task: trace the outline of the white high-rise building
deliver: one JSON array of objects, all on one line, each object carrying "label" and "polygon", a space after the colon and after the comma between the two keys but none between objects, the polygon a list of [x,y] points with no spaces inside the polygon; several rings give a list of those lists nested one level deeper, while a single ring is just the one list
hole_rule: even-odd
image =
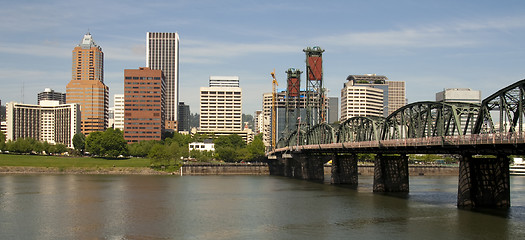
[{"label": "white high-rise building", "polygon": [[[385,76],[373,74],[366,74],[364,75],[349,75],[341,91],[341,121],[345,121],[345,120],[355,116],[379,116],[386,117],[398,109],[406,105],[405,86],[405,82],[401,81],[391,81]],[[381,103],[381,106],[378,105],[380,99]]]},{"label": "white high-rise building", "polygon": [[242,119],[242,90],[239,86],[239,76],[210,76],[209,87],[200,87],[200,132],[222,132],[241,131],[243,130]]},{"label": "white high-rise building", "polygon": [[254,119],[255,133],[258,134],[263,132],[264,130],[264,115],[262,110],[258,110],[255,112]]},{"label": "white high-rise building", "polygon": [[383,89],[366,86],[354,86],[350,80],[349,82],[345,83],[344,87],[341,91],[341,122],[353,117],[362,116],[383,116],[383,111],[384,107],[383,102]]},{"label": "white high-rise building", "polygon": [[124,132],[124,109],[125,105],[124,100],[124,94],[114,94],[114,129],[119,129]]},{"label": "white high-rise building", "polygon": [[463,102],[468,103],[481,104],[481,91],[477,90],[473,90],[469,88],[447,88],[449,89],[444,89],[443,91],[436,93],[436,101],[439,102]]},{"label": "white high-rise building", "polygon": [[165,77],[166,85],[165,101],[166,105],[165,122],[165,126],[177,126],[179,98],[179,37],[178,33],[147,32],[146,51],[147,56],[146,61],[146,66],[153,70],[162,70]]},{"label": "white high-rise building", "polygon": [[41,141],[46,141],[52,144],[60,143],[72,148],[73,144],[72,140],[74,135],[81,131],[80,114],[80,105],[75,103],[69,104],[59,104],[60,101],[42,100],[39,105],[17,103],[11,102],[6,105],[6,116],[7,130],[6,139],[14,141],[20,138],[25,138],[29,137]]}]

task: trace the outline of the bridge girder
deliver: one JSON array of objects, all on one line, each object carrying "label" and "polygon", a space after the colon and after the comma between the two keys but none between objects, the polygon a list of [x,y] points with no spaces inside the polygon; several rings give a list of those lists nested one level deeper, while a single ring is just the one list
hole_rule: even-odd
[{"label": "bridge girder", "polygon": [[295,131],[291,133],[289,137],[284,141],[282,142],[286,143],[286,145],[280,147],[284,147],[298,145],[304,145],[305,143],[306,138],[307,134],[306,131],[302,130],[297,131],[296,129]]},{"label": "bridge girder", "polygon": [[446,136],[463,135],[471,133],[479,112],[479,105],[467,103],[451,102],[445,103],[441,102],[424,101],[409,104],[397,110],[386,118],[382,132],[382,140],[398,139],[417,138]]},{"label": "bridge girder", "polygon": [[524,107],[525,83],[525,78],[496,92],[482,101],[480,112],[474,130],[474,134],[499,133],[507,133],[524,132],[524,115],[525,111]]},{"label": "bridge girder", "polygon": [[337,133],[337,142],[340,143],[348,142],[371,141],[376,141],[380,140],[382,130],[385,118],[381,117],[363,117],[353,117],[343,122],[339,127]]},{"label": "bridge girder", "polygon": [[307,145],[314,144],[325,144],[334,143],[336,138],[335,139],[336,134],[334,128],[328,124],[323,122],[323,123],[318,124],[311,128],[306,134],[306,143]]},{"label": "bridge girder", "polygon": [[[428,101],[409,104],[397,110],[385,119],[359,118],[347,120],[335,131],[324,126],[316,126],[312,127],[308,136],[302,129],[299,135],[296,131],[287,138],[280,139],[277,145],[278,148],[295,145],[330,143],[336,137],[335,142],[350,142],[416,138],[465,135],[472,134],[503,133],[525,132],[525,78],[502,89],[483,100],[481,105],[465,103],[441,103]],[[331,131],[333,139],[329,138]]]}]

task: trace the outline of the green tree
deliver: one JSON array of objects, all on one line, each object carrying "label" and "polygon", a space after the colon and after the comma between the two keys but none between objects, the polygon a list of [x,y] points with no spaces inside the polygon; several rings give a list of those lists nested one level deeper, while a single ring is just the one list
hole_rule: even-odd
[{"label": "green tree", "polygon": [[221,136],[217,138],[213,141],[215,144],[215,148],[229,147],[236,148],[244,148],[246,145],[245,141],[239,135],[235,134],[229,134],[231,135]]},{"label": "green tree", "polygon": [[124,138],[122,132],[118,129],[110,128],[103,132],[93,132],[88,135],[86,139],[86,151],[90,152],[90,154],[105,157],[109,157],[114,158],[123,155],[127,156],[128,152],[127,143]]},{"label": "green tree", "polygon": [[233,162],[237,161],[238,157],[237,156],[237,149],[236,149],[232,147],[223,147],[219,148],[216,148],[215,153],[217,158],[226,162]]},{"label": "green tree", "polygon": [[215,153],[217,158],[224,161],[229,162],[233,162],[242,160],[246,159],[240,159],[246,157],[246,150],[240,150],[246,148],[246,144],[242,138],[238,135],[234,134],[229,135],[219,137],[214,140],[215,146]]},{"label": "green tree", "polygon": [[262,160],[262,158],[264,158],[265,151],[265,147],[262,138],[262,134],[258,134],[254,139],[252,142],[247,145],[247,148],[250,154],[249,159],[249,160],[254,161],[258,160]]},{"label": "green tree", "polygon": [[102,137],[103,151],[105,156],[113,158],[115,158],[121,155],[127,156],[128,154],[127,143],[123,136],[123,133],[118,129],[109,128],[103,133]]},{"label": "green tree", "polygon": [[50,145],[49,148],[49,152],[55,154],[59,154],[65,152],[67,152],[67,147],[63,144],[53,144],[55,145]]},{"label": "green tree", "polygon": [[163,166],[165,167],[169,166],[170,160],[171,158],[169,153],[164,145],[160,143],[157,143],[151,147],[148,157],[150,159],[150,163],[151,167],[155,168],[159,168]]},{"label": "green tree", "polygon": [[0,132],[0,151],[2,151],[6,150],[6,138],[5,134],[1,131]]},{"label": "green tree", "polygon": [[160,143],[157,141],[152,140],[148,141],[142,141],[133,143],[128,145],[129,153],[131,156],[142,157],[147,157],[152,147],[157,143]]},{"label": "green tree", "polygon": [[103,146],[103,132],[91,132],[86,138],[86,151],[93,155],[103,156],[104,151]]},{"label": "green tree", "polygon": [[211,151],[201,151],[193,149],[189,153],[190,157],[195,159],[198,161],[203,162],[207,162],[213,159],[213,152]]},{"label": "green tree", "polygon": [[21,153],[31,153],[33,149],[33,148],[32,144],[30,140],[32,138],[20,138],[10,144],[8,149],[10,152]]},{"label": "green tree", "polygon": [[181,153],[181,148],[177,143],[173,143],[169,145],[158,143],[156,143],[151,149],[148,155],[151,161],[150,163],[152,168],[163,168],[167,171],[175,171],[180,168],[181,164],[181,159],[180,161]]},{"label": "green tree", "polygon": [[85,135],[81,132],[79,132],[74,135],[72,140],[73,142],[74,149],[80,152],[81,153],[83,153],[86,147],[86,139]]}]

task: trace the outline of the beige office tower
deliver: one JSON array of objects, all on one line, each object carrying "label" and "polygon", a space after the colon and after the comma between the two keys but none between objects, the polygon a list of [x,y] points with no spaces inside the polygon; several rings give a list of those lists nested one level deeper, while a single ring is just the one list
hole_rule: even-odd
[{"label": "beige office tower", "polygon": [[393,113],[393,112],[406,105],[407,103],[405,87],[405,82],[403,81],[386,81],[388,85],[389,94],[388,95],[388,110],[387,114],[389,115]]},{"label": "beige office tower", "polygon": [[383,116],[383,91],[382,89],[365,86],[356,86],[346,83],[341,91],[341,121],[354,117],[360,116],[365,117],[375,116],[379,117]]},{"label": "beige office tower", "polygon": [[90,33],[87,33],[83,38],[80,44],[75,47],[72,52],[73,57],[72,66],[72,78],[66,87],[66,103],[76,103],[80,104],[81,112],[81,131],[86,135],[95,131],[104,131],[108,125],[109,113],[109,89],[104,83],[104,66],[103,53],[101,47],[96,45]]},{"label": "beige office tower", "polygon": [[209,87],[200,87],[200,131],[207,132],[224,132],[241,131],[243,130],[242,119],[242,90],[239,86],[239,76],[210,76]]},{"label": "beige office tower", "polygon": [[373,74],[367,74],[363,75],[349,75],[346,82],[341,90],[341,121],[344,121],[352,117],[361,116],[378,116],[387,117],[396,110],[406,105],[405,86],[405,82],[401,81],[391,81],[385,76]]},{"label": "beige office tower", "polygon": [[179,37],[178,33],[147,32],[146,51],[146,66],[153,70],[162,70],[166,83],[166,97],[165,104],[166,102],[165,122],[166,130],[176,131],[178,116],[179,94]]}]

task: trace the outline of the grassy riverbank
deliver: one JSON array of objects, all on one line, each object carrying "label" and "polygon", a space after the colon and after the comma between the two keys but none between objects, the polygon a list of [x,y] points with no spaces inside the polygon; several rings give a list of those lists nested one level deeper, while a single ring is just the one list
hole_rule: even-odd
[{"label": "grassy riverbank", "polygon": [[84,157],[47,156],[31,155],[0,154],[0,173],[68,173],[99,174],[164,174],[149,168],[150,163],[149,159],[140,158],[120,159],[111,159]]}]

